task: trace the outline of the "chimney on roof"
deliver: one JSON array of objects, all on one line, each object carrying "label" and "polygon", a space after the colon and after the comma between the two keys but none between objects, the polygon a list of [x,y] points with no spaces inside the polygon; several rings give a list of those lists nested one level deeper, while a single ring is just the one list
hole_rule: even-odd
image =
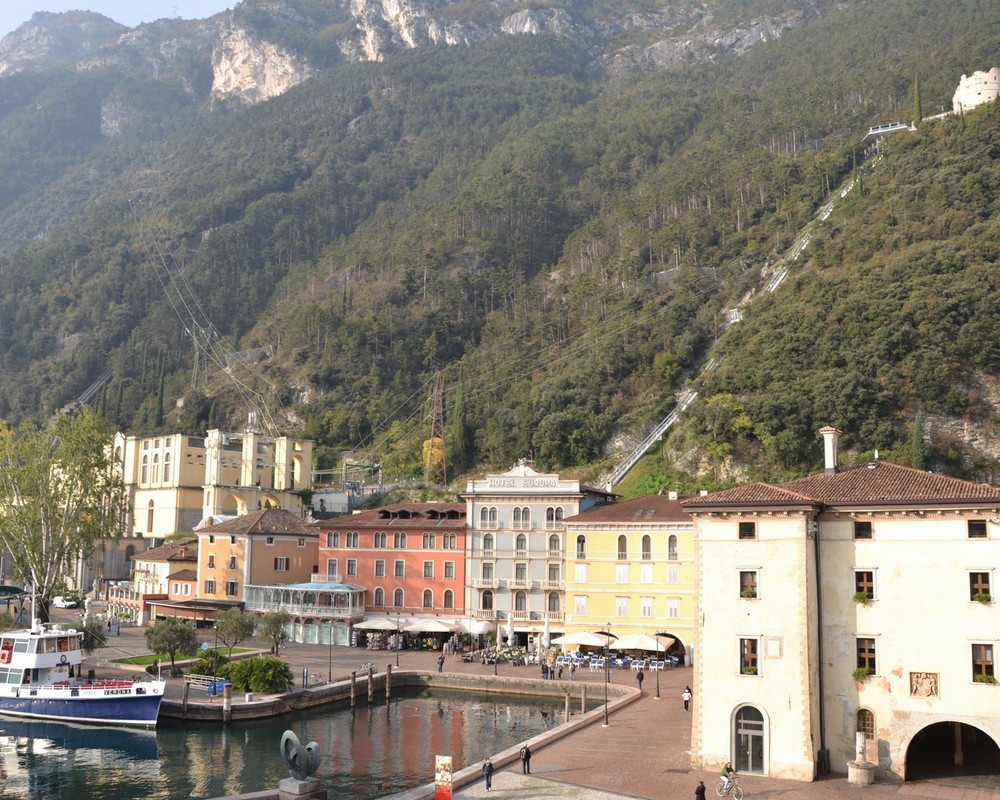
[{"label": "chimney on roof", "polygon": [[839,438],[841,431],[831,426],[826,426],[819,431],[824,436],[825,464],[825,475],[832,475],[837,473],[839,465]]}]

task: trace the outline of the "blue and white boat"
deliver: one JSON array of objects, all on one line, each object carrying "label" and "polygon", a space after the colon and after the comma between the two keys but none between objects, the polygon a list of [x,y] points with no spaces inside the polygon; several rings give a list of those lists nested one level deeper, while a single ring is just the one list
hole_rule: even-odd
[{"label": "blue and white boat", "polygon": [[44,625],[36,618],[31,628],[0,633],[0,714],[30,718],[120,726],[155,727],[165,687],[164,681],[123,679],[97,680],[83,675],[82,631],[53,624]]}]

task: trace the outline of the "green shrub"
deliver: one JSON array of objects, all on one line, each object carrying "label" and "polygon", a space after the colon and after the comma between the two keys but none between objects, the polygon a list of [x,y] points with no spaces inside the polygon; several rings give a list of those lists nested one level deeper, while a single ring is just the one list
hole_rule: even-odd
[{"label": "green shrub", "polygon": [[217,675],[222,674],[223,667],[231,661],[220,651],[208,650],[189,668],[189,674],[208,675]]},{"label": "green shrub", "polygon": [[294,685],[294,677],[288,664],[281,659],[270,656],[260,656],[255,658],[245,659],[225,664],[217,674],[231,681],[234,691],[245,692],[254,692],[260,694],[274,694],[288,691]]}]

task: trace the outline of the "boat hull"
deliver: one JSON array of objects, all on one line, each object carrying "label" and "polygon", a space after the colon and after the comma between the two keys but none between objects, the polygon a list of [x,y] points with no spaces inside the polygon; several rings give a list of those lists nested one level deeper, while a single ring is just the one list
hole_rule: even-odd
[{"label": "boat hull", "polygon": [[162,687],[147,683],[125,694],[123,689],[117,694],[103,693],[117,690],[69,689],[50,692],[39,691],[34,694],[23,690],[16,696],[0,695],[0,714],[25,718],[120,726],[155,727],[163,694]]}]

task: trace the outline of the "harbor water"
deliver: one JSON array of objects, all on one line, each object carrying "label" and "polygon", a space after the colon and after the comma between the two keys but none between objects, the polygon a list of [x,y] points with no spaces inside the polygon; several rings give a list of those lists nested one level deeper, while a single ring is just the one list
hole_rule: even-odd
[{"label": "harbor water", "polygon": [[276,788],[289,771],[279,751],[281,735],[291,729],[303,744],[316,741],[323,756],[317,775],[331,799],[370,800],[432,781],[435,755],[451,755],[455,771],[560,724],[563,704],[548,698],[495,698],[479,694],[436,689],[403,693],[390,703],[349,709],[317,709],[261,721],[223,726],[162,721],[155,732],[22,721],[0,716],[0,799],[5,800],[202,800]]}]

